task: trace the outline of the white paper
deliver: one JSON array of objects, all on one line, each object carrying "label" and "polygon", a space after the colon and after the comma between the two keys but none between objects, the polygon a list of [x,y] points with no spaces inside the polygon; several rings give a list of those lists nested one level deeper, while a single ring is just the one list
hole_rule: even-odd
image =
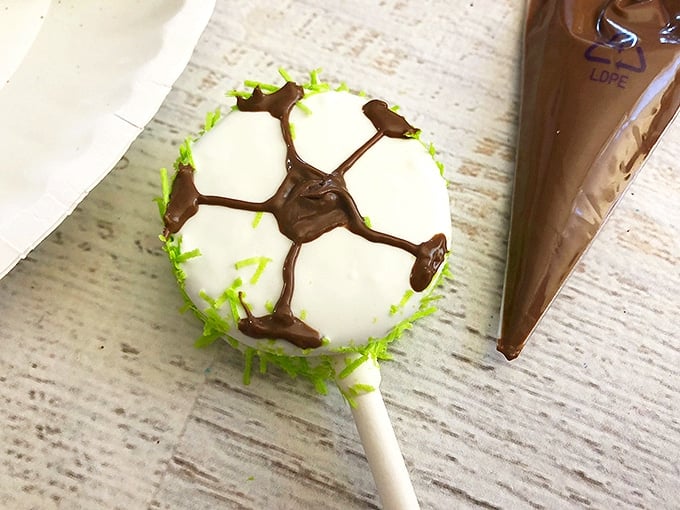
[{"label": "white paper", "polygon": [[50,4],[50,0],[0,0],[0,90],[4,87],[29,51],[43,24]]},{"label": "white paper", "polygon": [[0,277],[4,276],[13,266],[53,230],[112,168],[155,113],[186,64],[214,8],[214,0],[169,0],[65,1],[51,3],[37,34],[21,62],[0,91],[0,146],[4,161],[0,168]]}]

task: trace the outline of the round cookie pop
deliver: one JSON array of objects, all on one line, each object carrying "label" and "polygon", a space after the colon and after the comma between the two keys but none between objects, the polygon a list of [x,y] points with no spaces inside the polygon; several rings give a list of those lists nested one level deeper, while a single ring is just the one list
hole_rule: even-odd
[{"label": "round cookie pop", "polygon": [[[286,83],[281,87],[254,83],[252,92],[235,92],[236,106],[228,115],[210,114],[198,140],[188,139],[181,149],[171,190],[166,178],[161,206],[165,227],[162,237],[188,305],[205,323],[202,345],[222,336],[246,353],[246,380],[254,357],[259,356],[261,368],[273,362],[292,374],[306,376],[323,392],[325,380],[333,376],[350,403],[382,498],[416,502],[401,486],[410,485],[406,471],[398,476],[384,451],[392,449],[401,457],[389,422],[377,388],[380,380],[376,360],[386,355],[386,346],[416,319],[434,311],[429,295],[441,275],[448,252],[451,225],[448,196],[440,165],[433,159],[433,150],[418,139],[419,131],[381,101],[350,93],[344,85],[334,90],[312,73],[309,84],[297,85],[283,72]],[[384,466],[374,465],[370,457],[380,458]],[[374,430],[382,432],[372,440],[367,435]]]}]

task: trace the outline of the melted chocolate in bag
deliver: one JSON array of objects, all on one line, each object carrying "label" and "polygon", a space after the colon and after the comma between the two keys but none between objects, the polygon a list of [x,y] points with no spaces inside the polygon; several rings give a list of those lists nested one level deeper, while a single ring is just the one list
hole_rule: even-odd
[{"label": "melted chocolate in bag", "polygon": [[530,0],[525,33],[521,114],[507,266],[498,349],[509,359],[516,358],[547,308],[677,111],[680,104],[680,0]]}]

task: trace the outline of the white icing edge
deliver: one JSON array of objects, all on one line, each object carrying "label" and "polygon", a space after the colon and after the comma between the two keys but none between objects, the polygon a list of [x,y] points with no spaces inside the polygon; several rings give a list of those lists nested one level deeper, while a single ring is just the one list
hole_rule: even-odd
[{"label": "white icing edge", "polygon": [[[407,252],[385,245],[372,243],[339,227],[302,246],[296,267],[296,279],[292,307],[295,314],[328,339],[328,344],[305,352],[285,341],[254,340],[233,327],[229,334],[246,345],[278,354],[299,355],[329,354],[345,347],[363,345],[371,338],[382,338],[396,325],[417,311],[422,296],[428,292],[416,293],[394,314],[390,313],[391,306],[399,304],[409,288],[409,275],[415,258]],[[203,291],[215,299],[238,278],[242,278],[245,298],[255,316],[267,314],[265,303],[275,303],[281,291],[283,262],[292,242],[281,234],[273,216],[265,212],[257,228],[252,228],[256,213],[213,206],[201,206],[199,212],[186,223],[180,232],[184,253],[198,248],[202,254],[182,264],[186,275],[186,292],[200,310],[208,305],[200,296]],[[354,164],[345,176],[347,185],[363,215],[368,216],[374,229],[420,243],[441,232],[450,240],[451,226],[448,193],[437,166],[427,150],[418,140],[391,139],[384,137]],[[200,193],[261,202],[270,197],[284,178],[285,149],[278,120],[266,113],[233,111],[222,118],[213,129],[194,144],[195,182]],[[298,154],[306,161],[325,171],[331,171],[376,132],[361,110],[367,99],[344,92],[326,92],[305,98],[304,103],[313,111],[310,115],[295,107],[291,115]],[[249,283],[256,266],[236,269],[234,263],[253,257],[265,257],[271,259],[256,284]],[[224,306],[224,317],[230,317],[229,305]]]}]

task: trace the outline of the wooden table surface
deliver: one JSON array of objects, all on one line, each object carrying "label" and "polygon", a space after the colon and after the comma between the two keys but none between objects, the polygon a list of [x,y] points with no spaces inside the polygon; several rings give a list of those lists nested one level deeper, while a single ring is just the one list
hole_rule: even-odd
[{"label": "wooden table surface", "polygon": [[242,385],[243,357],[223,342],[201,350],[192,347],[202,328],[190,314],[178,314],[181,299],[157,237],[161,227],[152,198],[158,194],[158,168],[172,163],[182,137],[199,129],[205,111],[226,103],[223,93],[246,79],[275,80],[279,65],[301,79],[308,70],[323,66],[325,80],[342,81],[397,104],[441,151],[453,205],[453,280],[446,283],[439,313],[422,321],[393,348],[394,360],[383,363],[383,393],[422,508],[679,508],[680,496],[680,178],[676,156],[680,150],[680,122],[672,126],[545,317],[521,357],[509,364],[495,349],[509,211],[518,108],[518,66],[523,11],[515,0],[332,2],[293,0],[245,3],[222,0],[187,67],[160,110],[112,172],[48,238],[0,282],[0,508],[83,509],[303,508],[360,509],[380,507],[374,485],[348,407],[336,389],[322,397],[308,384],[274,370]]}]

